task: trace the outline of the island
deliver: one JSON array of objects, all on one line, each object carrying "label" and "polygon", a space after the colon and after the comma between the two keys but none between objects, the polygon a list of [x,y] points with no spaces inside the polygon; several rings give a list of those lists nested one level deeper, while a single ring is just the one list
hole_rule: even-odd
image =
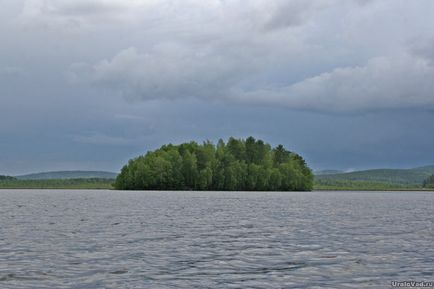
[{"label": "island", "polygon": [[313,174],[303,158],[299,154],[286,150],[281,144],[273,148],[262,140],[256,140],[253,136],[245,139],[237,139],[232,137],[225,143],[221,138],[216,145],[209,141],[199,144],[193,141],[177,145],[169,144],[131,160],[123,167],[114,184],[115,189],[122,190],[186,190],[217,191],[310,191],[313,187]]}]

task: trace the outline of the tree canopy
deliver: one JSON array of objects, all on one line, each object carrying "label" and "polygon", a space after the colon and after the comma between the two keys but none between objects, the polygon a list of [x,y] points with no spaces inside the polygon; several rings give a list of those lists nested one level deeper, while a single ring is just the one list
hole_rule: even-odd
[{"label": "tree canopy", "polygon": [[288,151],[281,145],[274,148],[260,140],[250,137],[246,139],[237,139],[230,137],[226,144],[221,138],[216,145],[208,141],[201,145],[195,142],[184,143],[179,145],[169,144],[131,160],[123,167],[114,184],[116,189],[125,190],[204,190],[245,191],[304,191],[311,190],[313,186],[313,174],[302,157],[295,153]]}]

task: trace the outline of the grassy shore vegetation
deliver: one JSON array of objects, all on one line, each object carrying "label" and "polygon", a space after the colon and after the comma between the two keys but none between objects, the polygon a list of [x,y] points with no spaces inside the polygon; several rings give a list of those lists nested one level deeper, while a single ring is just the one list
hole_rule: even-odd
[{"label": "grassy shore vegetation", "polygon": [[230,138],[227,143],[220,139],[216,146],[208,141],[201,145],[195,142],[185,143],[178,145],[169,144],[131,160],[123,168],[116,180],[114,185],[116,189],[127,190],[190,190],[265,191],[307,191],[313,189],[313,174],[301,156],[287,150],[281,145],[274,148],[260,140],[250,137],[244,140],[240,139]]},{"label": "grassy shore vegetation", "polygon": [[111,189],[114,187],[112,185],[114,181],[113,179],[92,178],[80,179],[59,179],[37,180],[21,180],[11,177],[4,177],[0,176],[0,189]]}]

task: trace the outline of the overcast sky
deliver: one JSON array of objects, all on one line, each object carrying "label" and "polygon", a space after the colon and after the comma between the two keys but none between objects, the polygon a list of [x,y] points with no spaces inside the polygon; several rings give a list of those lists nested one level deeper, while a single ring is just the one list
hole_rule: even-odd
[{"label": "overcast sky", "polygon": [[216,142],[219,138],[255,136],[275,145],[280,144],[303,155],[313,169],[357,169],[387,167],[411,167],[434,164],[434,0],[93,0],[0,0],[0,174],[19,174],[39,171],[77,169],[118,171],[128,159],[167,143],[209,139]]}]

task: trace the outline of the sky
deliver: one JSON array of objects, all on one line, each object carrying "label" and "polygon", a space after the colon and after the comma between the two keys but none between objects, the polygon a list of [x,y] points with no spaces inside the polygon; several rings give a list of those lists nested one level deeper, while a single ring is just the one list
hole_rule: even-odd
[{"label": "sky", "polygon": [[225,139],[231,136],[243,138],[251,135],[274,145],[280,144],[302,155],[313,170],[330,169],[350,170],[374,168],[406,168],[434,164],[434,0],[96,0],[0,0],[0,174],[16,175],[33,172],[59,170],[103,170],[117,172],[129,159],[169,143]]}]

